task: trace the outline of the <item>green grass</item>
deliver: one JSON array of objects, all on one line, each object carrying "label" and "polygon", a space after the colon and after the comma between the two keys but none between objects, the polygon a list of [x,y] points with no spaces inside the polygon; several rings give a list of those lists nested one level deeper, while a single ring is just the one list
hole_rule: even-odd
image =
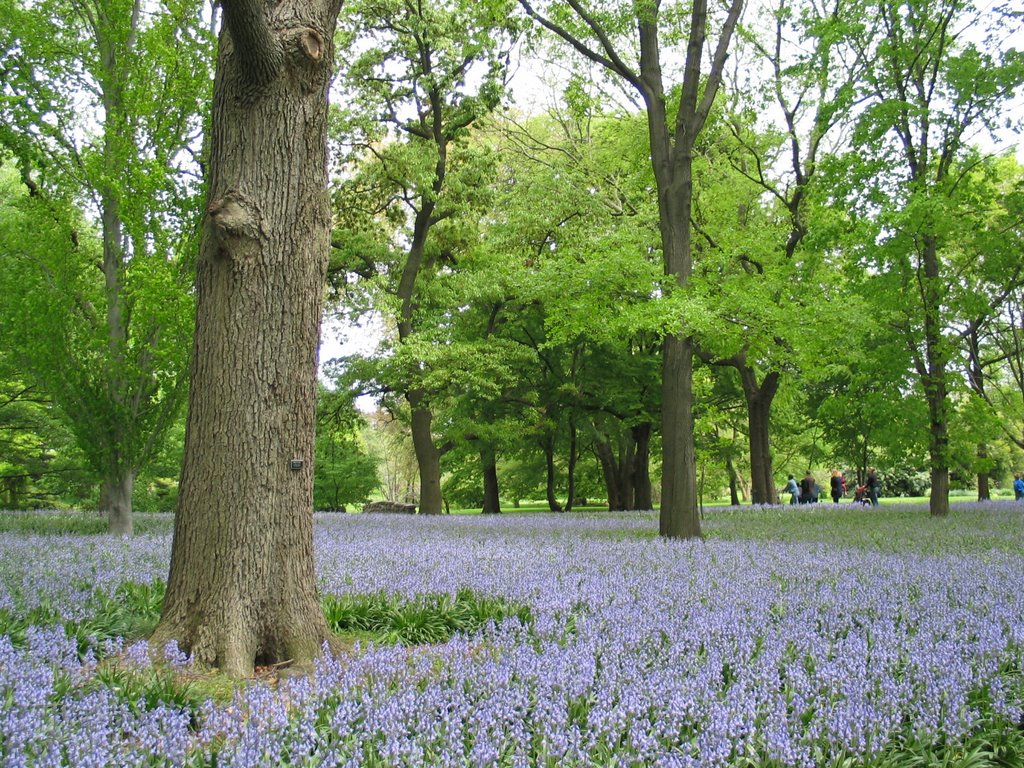
[{"label": "green grass", "polygon": [[830,544],[891,553],[909,551],[924,554],[958,553],[975,554],[997,551],[1024,555],[1024,541],[1020,535],[1021,517],[1012,509],[988,509],[952,503],[949,517],[936,519],[929,515],[927,503],[903,503],[874,508],[849,504],[803,507],[799,505],[759,508],[706,509],[702,527],[705,536],[710,539],[780,541]]},{"label": "green grass", "polygon": [[[43,535],[99,535],[108,533],[108,523],[106,517],[94,512],[70,511],[1,511],[0,516],[0,534],[4,532]],[[173,527],[173,514],[137,513],[133,517],[134,532],[138,534],[148,534],[169,533]]]},{"label": "green grass", "polygon": [[387,643],[415,644],[444,643],[457,632],[472,634],[480,631],[490,622],[498,623],[507,618],[516,618],[524,624],[532,623],[532,612],[528,606],[515,604],[500,598],[479,596],[468,589],[461,589],[455,595],[443,594],[419,595],[411,599],[387,593],[335,595],[326,596],[323,601],[328,626],[336,633]]}]

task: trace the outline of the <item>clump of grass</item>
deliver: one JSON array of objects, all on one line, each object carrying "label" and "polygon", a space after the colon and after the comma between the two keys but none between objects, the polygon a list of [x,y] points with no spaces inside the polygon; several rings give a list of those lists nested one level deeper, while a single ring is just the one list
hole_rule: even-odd
[{"label": "clump of grass", "polygon": [[143,669],[139,669],[115,659],[101,664],[88,684],[89,688],[105,688],[137,714],[156,709],[162,706],[181,710],[188,713],[192,727],[196,726],[202,704],[210,698],[206,686],[199,686],[194,679],[181,673],[169,664],[161,663]]},{"label": "clump of grass", "polygon": [[148,636],[155,627],[160,615],[166,585],[161,580],[147,584],[124,582],[110,595],[98,590],[94,593],[87,618],[78,621],[64,620],[60,613],[47,602],[26,611],[0,610],[0,636],[8,634],[14,647],[25,647],[27,640],[28,627],[48,627],[63,625],[66,633],[75,639],[80,657],[84,657],[88,652],[101,653],[105,643],[119,638],[128,641],[137,640]]},{"label": "clump of grass", "polygon": [[102,648],[104,642],[120,638],[130,641],[148,637],[156,626],[160,616],[165,590],[165,582],[155,581],[148,584],[124,582],[117,588],[111,597],[99,591],[94,597],[95,610],[88,618],[78,622],[64,622],[65,631],[76,640],[80,654],[84,654],[90,649]]},{"label": "clump of grass", "polygon": [[381,592],[368,595],[327,596],[323,602],[325,616],[329,627],[336,633],[357,633],[384,643],[420,644],[443,643],[457,633],[473,634],[482,630],[490,622],[498,623],[509,618],[516,618],[525,625],[532,623],[532,612],[528,606],[516,604],[501,598],[480,596],[468,589],[461,589],[454,596],[449,594],[424,594],[410,600],[401,596]]}]

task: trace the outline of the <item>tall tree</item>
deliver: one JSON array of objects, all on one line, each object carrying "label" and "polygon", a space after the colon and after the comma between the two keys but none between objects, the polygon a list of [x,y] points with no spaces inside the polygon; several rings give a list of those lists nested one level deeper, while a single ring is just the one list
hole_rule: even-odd
[{"label": "tall tree", "polygon": [[161,618],[151,641],[160,644],[172,639],[201,663],[215,665],[233,677],[250,675],[256,662],[308,664],[330,637],[317,595],[313,555],[312,491],[319,327],[330,237],[326,152],[328,85],[332,74],[333,38],[341,0],[258,2],[254,0],[224,0],[214,88],[206,212],[196,277],[196,322],[185,448],[167,589]]},{"label": "tall tree", "polygon": [[[834,134],[850,116],[860,64],[855,52],[837,31],[848,23],[853,6],[844,0],[809,0],[795,5],[789,0],[777,0],[758,21],[766,28],[744,31],[755,66],[743,69],[747,81],[737,83],[737,94],[744,94],[738,108],[733,106],[721,123],[715,143],[708,151],[711,166],[724,160],[753,188],[749,197],[736,199],[719,186],[706,191],[734,202],[735,230],[750,230],[753,237],[743,244],[703,225],[703,233],[713,241],[726,240],[731,265],[721,263],[715,271],[716,311],[727,327],[743,326],[742,338],[725,349],[713,342],[722,338],[720,326],[699,345],[703,360],[735,369],[746,401],[751,470],[751,499],[754,504],[777,502],[770,436],[770,414],[783,377],[794,374],[803,352],[819,346],[806,329],[838,328],[834,317],[821,317],[830,307],[820,299],[836,294],[836,265],[829,266],[820,255],[829,250],[825,236],[811,230],[828,230],[831,216],[821,204],[818,168]],[[752,125],[766,111],[781,114],[782,126]],[[726,182],[734,191],[744,188],[733,179]]]},{"label": "tall tree", "polygon": [[863,97],[869,100],[854,138],[863,154],[855,177],[866,181],[867,193],[857,192],[860,210],[878,223],[875,267],[890,278],[894,308],[893,321],[910,354],[916,376],[928,407],[931,486],[930,514],[941,518],[949,513],[949,467],[950,364],[957,345],[951,333],[951,289],[956,279],[949,260],[957,209],[964,204],[960,179],[967,169],[973,135],[993,125],[1024,80],[1024,53],[1001,45],[1009,28],[1018,23],[1014,14],[979,9],[969,0],[912,0],[906,3],[868,2],[865,7],[866,23],[854,32],[854,42],[861,47],[868,65],[863,82]]},{"label": "tall tree", "polygon": [[100,507],[108,514],[110,532],[130,534],[132,489],[136,474],[157,451],[183,400],[191,309],[188,291],[198,186],[192,152],[199,133],[209,76],[210,37],[196,24],[202,2],[176,0],[145,13],[141,0],[48,0],[38,3],[0,1],[0,70],[4,71],[5,97],[0,103],[0,143],[15,157],[27,199],[6,199],[26,217],[23,229],[7,232],[5,275],[17,288],[3,290],[3,311],[19,365],[45,387],[66,418],[101,485]]},{"label": "tall tree", "polygon": [[[498,106],[503,90],[505,56],[512,37],[507,3],[458,0],[412,4],[388,0],[359,0],[348,7],[342,36],[353,60],[342,81],[353,102],[348,140],[355,144],[359,159],[372,159],[372,178],[354,178],[345,187],[353,194],[370,181],[377,189],[380,206],[370,214],[387,216],[398,229],[391,244],[399,258],[378,266],[392,273],[398,307],[397,328],[400,344],[409,343],[418,328],[417,307],[421,301],[425,282],[454,255],[431,242],[434,229],[472,203],[474,192],[483,188],[473,174],[479,169],[465,143],[469,128]],[[420,472],[420,514],[439,514],[442,510],[440,452],[434,440],[430,392],[417,382],[415,361],[403,391],[411,410],[411,431]],[[382,147],[389,126],[399,131],[392,145]]]},{"label": "tall tree", "polygon": [[[683,73],[674,117],[670,117],[671,99],[663,74],[663,34],[672,45],[680,9],[663,9],[659,0],[642,0],[617,13],[597,6],[588,9],[578,0],[567,0],[537,7],[529,0],[519,0],[529,16],[592,62],[621,80],[642,98],[646,112],[651,161],[656,185],[664,272],[680,287],[686,286],[692,272],[691,227],[693,146],[706,121],[718,91],[730,43],[743,6],[743,0],[731,0],[707,74],[701,71],[710,24],[706,0],[694,0],[690,8]],[[673,328],[664,338],[662,355],[662,467],[660,535],[673,538],[700,538],[693,414],[693,343],[685,328]],[[635,48],[630,39],[630,29],[635,29]]]}]

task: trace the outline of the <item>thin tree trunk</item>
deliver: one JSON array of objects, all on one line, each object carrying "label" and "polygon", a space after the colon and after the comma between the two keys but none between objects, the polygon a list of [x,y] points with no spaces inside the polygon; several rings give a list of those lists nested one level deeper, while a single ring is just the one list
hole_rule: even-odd
[{"label": "thin tree trunk", "polygon": [[730,498],[730,504],[733,506],[740,506],[739,485],[739,477],[732,459],[731,455],[726,455],[726,469],[729,480]]},{"label": "thin tree trunk", "polygon": [[313,554],[312,486],[318,334],[330,236],[330,215],[326,168],[327,87],[332,67],[332,39],[339,6],[334,1],[248,5],[226,0],[214,87],[208,200],[196,276],[196,325],[184,456],[167,588],[162,615],[152,639],[156,648],[173,639],[199,663],[214,666],[232,676],[250,676],[256,662],[310,664],[329,636],[316,588]]},{"label": "thin tree trunk", "polygon": [[[702,69],[707,31],[707,0],[695,0],[691,3],[683,75],[675,118],[670,126],[666,106],[670,102],[663,82],[659,30],[660,3],[653,1],[635,4],[639,50],[637,71],[620,58],[599,22],[580,11],[588,32],[596,31],[603,53],[598,53],[566,27],[536,12],[529,0],[519,0],[529,15],[595,62],[632,84],[645,103],[651,164],[656,185],[664,273],[685,288],[692,273],[691,232],[693,147],[696,138],[703,128],[719,88],[730,43],[743,6],[743,0],[732,0],[707,74]],[[662,392],[662,425],[663,447],[660,535],[671,538],[699,538],[701,534],[697,503],[692,384],[693,380],[692,341],[679,333],[667,335],[663,343]]]},{"label": "thin tree trunk", "polygon": [[632,427],[631,432],[636,447],[633,459],[633,484],[635,491],[634,508],[640,510],[653,510],[652,489],[649,464],[650,458],[650,442],[652,427],[651,423],[647,422]]},{"label": "thin tree trunk", "polygon": [[770,418],[771,406],[779,385],[779,373],[773,371],[766,375],[759,386],[755,370],[745,365],[741,365],[736,367],[740,376],[747,407],[750,457],[751,461],[751,500],[753,504],[774,504],[778,503],[773,472],[773,463],[770,444]]},{"label": "thin tree trunk", "polygon": [[620,436],[619,441],[621,452],[618,463],[618,468],[621,510],[635,510],[635,489],[633,485],[634,465],[634,444],[631,433],[627,433],[625,437]]},{"label": "thin tree trunk", "polygon": [[553,436],[548,436],[543,442],[542,446],[545,454],[546,478],[546,498],[550,512],[562,512],[563,509],[556,496],[556,491],[554,453],[554,440]]},{"label": "thin tree trunk", "polygon": [[[977,485],[978,501],[986,501],[991,499],[990,480],[988,472],[983,469],[978,472],[977,479]],[[987,462],[989,457],[987,444],[983,443],[979,443],[977,447],[977,456],[980,465],[984,466]]]},{"label": "thin tree trunk", "polygon": [[495,451],[492,446],[484,446],[480,452],[483,474],[483,483],[484,497],[482,514],[496,514],[501,513]]},{"label": "thin tree trunk", "polygon": [[565,511],[571,511],[575,500],[575,491],[576,481],[575,474],[578,457],[577,450],[577,431],[575,420],[570,416],[569,422],[570,430],[570,436],[567,475],[567,501],[564,507]]},{"label": "thin tree trunk", "polygon": [[434,442],[432,431],[432,412],[423,405],[423,391],[416,390],[408,393],[407,398],[412,408],[411,431],[420,480],[420,491],[418,508],[419,514],[432,515],[441,514],[443,506],[441,488],[440,454]]},{"label": "thin tree trunk", "polygon": [[940,312],[942,287],[939,282],[939,264],[936,237],[927,235],[924,239],[923,265],[924,273],[921,290],[924,313],[925,352],[927,371],[922,378],[929,414],[929,451],[932,483],[929,503],[930,515],[934,517],[946,517],[949,513],[949,460],[948,415],[946,368],[947,361],[946,342],[942,335]]},{"label": "thin tree trunk", "polygon": [[603,438],[596,438],[595,443],[595,448],[602,471],[602,475],[605,482],[608,507],[611,512],[625,509],[622,494],[622,489],[620,485],[621,473],[616,458],[609,442]]}]

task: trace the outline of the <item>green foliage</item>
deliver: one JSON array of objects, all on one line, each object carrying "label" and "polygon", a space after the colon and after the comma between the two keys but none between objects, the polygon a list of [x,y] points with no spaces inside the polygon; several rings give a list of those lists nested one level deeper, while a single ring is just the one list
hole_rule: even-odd
[{"label": "green foliage", "polygon": [[211,80],[212,34],[200,20],[201,2],[178,0],[144,11],[130,0],[116,0],[99,9],[83,3],[49,0],[39,3],[4,0],[0,5],[0,67],[5,73],[5,98],[0,101],[0,146],[5,163],[0,224],[2,337],[22,378],[46,391],[69,427],[92,474],[112,488],[137,474],[156,454],[182,407],[192,322],[190,272],[200,205],[197,152]]},{"label": "green foliage", "polygon": [[332,631],[365,633],[378,642],[408,644],[443,643],[456,633],[474,634],[484,630],[489,623],[497,623],[513,617],[528,626],[532,621],[532,612],[528,606],[518,605],[501,598],[480,596],[465,588],[454,594],[419,595],[414,600],[406,600],[403,596],[390,594],[326,596],[323,601],[325,616]]},{"label": "green foliage", "polygon": [[92,688],[105,688],[135,713],[151,711],[161,706],[173,708],[188,713],[192,728],[198,727],[201,706],[210,698],[207,688],[182,675],[168,664],[160,663],[141,669],[124,663],[116,659],[110,659],[100,665],[86,687],[86,691]]},{"label": "green foliage", "polygon": [[96,590],[85,612],[88,617],[80,621],[64,620],[50,605],[45,603],[29,610],[0,609],[0,635],[9,635],[14,646],[24,646],[28,628],[62,625],[68,636],[76,639],[79,652],[83,656],[89,651],[102,653],[105,641],[141,639],[149,635],[158,621],[163,600],[165,587],[162,581],[146,584],[123,582],[111,596]]},{"label": "green foliage", "polygon": [[166,586],[161,580],[148,584],[126,582],[120,585],[111,596],[99,593],[94,596],[93,603],[95,607],[89,618],[82,621],[65,623],[65,629],[68,635],[77,638],[80,654],[91,648],[102,648],[103,641],[118,638],[133,640],[147,637],[155,627],[159,618]]},{"label": "green foliage", "polygon": [[368,452],[360,437],[362,419],[356,410],[349,391],[345,390],[330,390],[322,386],[318,392],[316,442],[314,472],[314,508],[320,510],[339,510],[350,504],[360,504],[368,500],[373,491],[379,486],[378,460]]}]

